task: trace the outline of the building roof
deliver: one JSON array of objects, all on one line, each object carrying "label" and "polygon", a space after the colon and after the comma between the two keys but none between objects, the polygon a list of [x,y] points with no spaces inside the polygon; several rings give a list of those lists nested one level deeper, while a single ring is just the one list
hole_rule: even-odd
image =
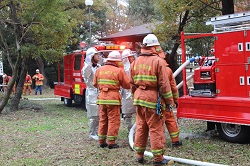
[{"label": "building roof", "polygon": [[142,42],[143,38],[148,34],[153,33],[154,27],[155,29],[155,24],[151,24],[153,23],[149,24],[145,24],[138,26],[130,28],[126,30],[115,33],[99,39],[99,41],[115,41],[119,43],[119,41],[126,42]]}]

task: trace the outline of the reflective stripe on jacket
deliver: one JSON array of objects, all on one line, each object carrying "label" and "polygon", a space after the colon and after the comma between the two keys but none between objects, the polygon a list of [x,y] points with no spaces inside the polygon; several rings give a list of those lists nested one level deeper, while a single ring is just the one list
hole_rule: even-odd
[{"label": "reflective stripe on jacket", "polygon": [[130,81],[131,85],[132,85],[131,90],[134,95],[134,105],[138,105],[150,108],[155,109],[158,97],[158,90],[166,104],[172,104],[173,102],[171,89],[169,83],[168,77],[166,77],[166,74],[168,74],[165,63],[164,62],[161,58],[156,55],[152,54],[141,54],[131,65],[130,73],[131,73]]},{"label": "reflective stripe on jacket", "polygon": [[110,64],[105,64],[105,65],[98,68],[94,77],[93,84],[94,86],[100,90],[100,92],[97,100],[97,104],[108,105],[121,105],[121,94],[119,93],[120,87],[121,85],[123,89],[128,89],[130,88],[129,79],[124,70],[125,69],[118,68],[117,66]]}]

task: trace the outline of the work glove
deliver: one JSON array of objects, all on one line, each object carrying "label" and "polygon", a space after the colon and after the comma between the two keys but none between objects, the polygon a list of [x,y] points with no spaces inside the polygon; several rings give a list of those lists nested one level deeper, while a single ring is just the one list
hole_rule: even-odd
[{"label": "work glove", "polygon": [[173,102],[175,103],[175,107],[178,108],[178,102]]}]

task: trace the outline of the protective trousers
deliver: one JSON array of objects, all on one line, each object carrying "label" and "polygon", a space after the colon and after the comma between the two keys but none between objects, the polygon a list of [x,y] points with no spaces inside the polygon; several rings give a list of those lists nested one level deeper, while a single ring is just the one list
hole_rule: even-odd
[{"label": "protective trousers", "polygon": [[148,134],[150,134],[151,151],[152,151],[154,157],[154,161],[156,162],[160,162],[165,158],[163,158],[165,142],[166,140],[164,132],[164,117],[160,120],[160,116],[156,114],[156,110],[154,109],[149,108],[141,106],[136,106],[136,131],[134,145],[134,149],[136,150],[137,154],[137,158],[141,158],[144,156],[144,152],[146,149],[147,142],[148,138]]},{"label": "protective trousers", "polygon": [[98,140],[98,132],[99,118],[98,116],[93,116],[89,118],[89,138],[93,138],[94,140]]},{"label": "protective trousers", "polygon": [[174,115],[173,111],[168,111],[164,110],[163,113],[164,111],[165,119],[165,123],[169,133],[171,139],[173,143],[179,141],[179,135],[180,131],[179,131],[177,123],[175,118]]},{"label": "protective trousers", "polygon": [[114,145],[117,138],[120,125],[120,105],[99,105],[99,122],[98,133],[99,143],[102,144],[106,143],[106,137],[108,145]]},{"label": "protective trousers", "polygon": [[26,90],[28,89],[28,93],[31,94],[32,90],[31,92],[31,86],[29,84],[28,86],[24,85],[23,90],[23,94],[26,94]]}]

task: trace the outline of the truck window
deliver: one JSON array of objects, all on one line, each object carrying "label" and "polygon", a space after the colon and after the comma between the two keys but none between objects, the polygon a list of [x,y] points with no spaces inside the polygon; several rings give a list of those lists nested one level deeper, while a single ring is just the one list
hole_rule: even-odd
[{"label": "truck window", "polygon": [[81,64],[81,60],[82,56],[83,55],[79,54],[75,56],[74,69],[75,70],[82,70],[80,68]]}]

